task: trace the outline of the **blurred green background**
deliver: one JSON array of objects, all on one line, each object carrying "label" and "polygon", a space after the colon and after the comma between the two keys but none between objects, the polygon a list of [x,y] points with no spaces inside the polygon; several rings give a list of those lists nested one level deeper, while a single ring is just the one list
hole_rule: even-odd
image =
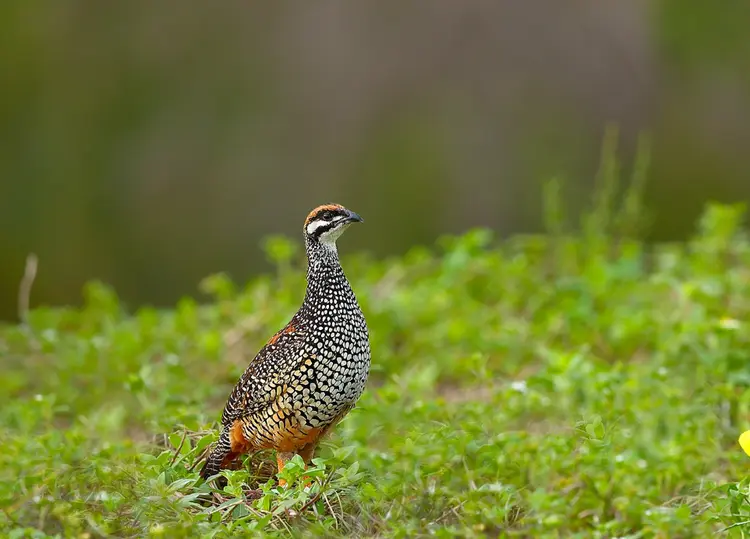
[{"label": "blurred green background", "polygon": [[618,125],[623,166],[630,167],[640,132],[651,135],[652,157],[645,203],[652,213],[651,240],[686,237],[707,199],[729,202],[750,198],[750,2],[726,0],[720,5],[702,0],[559,0],[274,3],[131,0],[127,2],[10,0],[0,4],[0,111],[0,319],[15,318],[17,288],[28,252],[37,253],[40,263],[31,304],[77,303],[83,282],[95,278],[113,284],[128,305],[168,305],[181,295],[196,293],[200,278],[221,270],[241,281],[266,268],[259,241],[270,234],[299,235],[304,214],[317,204],[336,200],[364,215],[367,224],[342,242],[344,249],[396,254],[445,234],[485,225],[503,234],[541,230],[542,183],[554,176],[562,180],[572,213],[588,204],[606,125]]}]

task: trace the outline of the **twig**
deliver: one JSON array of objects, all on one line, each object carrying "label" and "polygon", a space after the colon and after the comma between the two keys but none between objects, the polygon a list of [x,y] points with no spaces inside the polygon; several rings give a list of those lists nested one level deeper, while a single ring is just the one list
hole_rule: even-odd
[{"label": "twig", "polygon": [[34,253],[30,253],[27,257],[24,274],[19,286],[18,301],[18,315],[20,320],[24,325],[28,325],[28,316],[30,301],[30,294],[37,273],[38,261],[37,257]]},{"label": "twig", "polygon": [[449,507],[445,512],[434,521],[435,523],[439,523],[448,517],[451,513],[459,519],[461,518],[457,510],[461,509],[466,502],[466,499],[457,505]]},{"label": "twig", "polygon": [[286,520],[286,519],[281,518],[278,514],[276,517],[280,524],[284,527],[286,531],[290,534],[292,533],[292,530],[289,524]]},{"label": "twig", "polygon": [[261,512],[252,506],[253,505],[246,500],[243,504],[249,513],[253,515],[257,518],[261,518],[263,516]]},{"label": "twig", "polygon": [[174,453],[174,455],[170,462],[170,467],[173,466],[178,457],[183,446],[186,438],[187,436],[187,430],[184,430],[182,438],[180,443],[176,449]]},{"label": "twig", "polygon": [[[743,526],[750,524],[750,520],[745,520],[747,521],[738,522],[728,526],[718,531],[717,533],[722,533],[736,527]],[[740,516],[741,515],[730,515],[734,517]]]},{"label": "twig", "polygon": [[204,461],[207,455],[211,448],[210,446],[207,446],[200,455],[195,458],[192,465],[188,468],[186,469],[189,471],[193,471],[196,466],[200,463]]},{"label": "twig", "polygon": [[319,492],[304,504],[299,510],[296,514],[300,515],[310,506],[317,502],[320,498],[323,493],[325,488],[331,480],[332,476],[333,475],[329,475],[321,484]]},{"label": "twig", "polygon": [[324,503],[325,503],[327,507],[334,519],[335,524],[335,528],[338,529],[339,527],[338,517],[337,517],[335,512],[328,498],[324,493],[323,495]]},{"label": "twig", "polygon": [[303,505],[297,513],[297,516],[300,516],[308,507],[317,502],[320,498],[322,494],[322,491],[320,491]]},{"label": "twig", "polygon": [[338,491],[334,490],[334,493],[336,496],[340,511],[342,511],[341,512],[343,516],[344,510],[344,506]]},{"label": "twig", "polygon": [[233,512],[235,508],[245,503],[241,500],[236,501],[233,505],[228,506],[225,510],[225,512],[221,519],[222,522],[228,521],[232,516],[232,512]]}]

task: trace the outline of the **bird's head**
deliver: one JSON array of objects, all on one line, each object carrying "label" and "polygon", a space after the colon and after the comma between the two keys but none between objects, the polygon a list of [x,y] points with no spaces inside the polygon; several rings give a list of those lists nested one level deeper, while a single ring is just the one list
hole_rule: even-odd
[{"label": "bird's head", "polygon": [[339,236],[354,222],[362,222],[363,220],[358,214],[338,204],[326,204],[316,208],[310,213],[305,221],[304,232],[307,241],[320,244],[335,249],[335,243]]}]

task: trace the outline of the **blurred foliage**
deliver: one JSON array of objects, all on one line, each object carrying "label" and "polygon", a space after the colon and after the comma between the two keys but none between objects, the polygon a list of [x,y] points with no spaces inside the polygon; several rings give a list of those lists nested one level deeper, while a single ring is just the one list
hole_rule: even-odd
[{"label": "blurred foliage", "polygon": [[[227,488],[218,492],[197,480],[198,457],[216,437],[214,429],[226,394],[260,345],[295,312],[304,289],[303,254],[297,242],[276,236],[264,244],[275,271],[240,286],[221,273],[203,280],[200,288],[214,298],[207,306],[184,297],[173,310],[140,309],[128,314],[111,287],[90,282],[81,308],[31,310],[27,325],[0,328],[1,390],[7,397],[0,411],[0,529],[6,537],[158,537],[311,536],[468,537],[707,537],[720,531],[735,538],[750,532],[748,461],[736,439],[750,424],[750,378],[747,371],[750,336],[750,238],[743,225],[745,207],[709,204],[689,241],[647,245],[638,233],[640,175],[620,186],[625,197],[612,196],[622,176],[612,154],[606,151],[593,204],[578,227],[566,223],[560,183],[546,188],[548,233],[497,240],[486,228],[442,238],[434,248],[415,248],[402,256],[379,260],[364,254],[346,255],[343,262],[370,325],[374,363],[370,385],[355,410],[341,423],[307,473],[296,461],[283,474],[291,486],[279,489],[265,453],[249,458],[241,469],[226,472]],[[260,489],[260,499],[246,498],[247,487]]]},{"label": "blurred foliage", "polygon": [[[670,66],[687,71],[694,71],[696,67],[704,68],[708,67],[714,71],[730,70],[748,76],[750,68],[750,40],[747,35],[745,22],[750,16],[750,4],[741,0],[731,0],[723,4],[721,9],[699,0],[663,0],[656,5],[660,16],[661,38]],[[750,84],[750,79],[746,78],[745,82]]]},{"label": "blurred foliage", "polygon": [[750,198],[750,170],[745,154],[750,141],[750,36],[745,30],[749,7],[745,0],[726,0],[720,9],[702,0],[579,2],[573,8],[556,2],[443,2],[400,6],[400,24],[392,24],[387,4],[226,3],[210,5],[194,0],[169,5],[137,0],[110,6],[91,0],[50,4],[31,0],[0,4],[0,70],[7,75],[0,84],[0,220],[4,234],[0,258],[0,319],[14,318],[17,284],[28,252],[39,255],[40,270],[34,291],[34,304],[78,304],[81,285],[94,277],[115,286],[126,305],[170,305],[204,275],[224,270],[240,281],[269,267],[255,252],[263,236],[298,232],[300,217],[316,204],[336,200],[356,209],[372,224],[350,243],[382,257],[433,242],[438,235],[485,226],[502,235],[543,229],[538,203],[542,183],[553,176],[564,181],[571,218],[579,216],[589,198],[601,135],[610,122],[620,126],[622,157],[631,162],[639,132],[649,132],[653,141],[651,180],[644,193],[646,205],[655,209],[649,240],[685,238],[707,199],[729,202]]}]

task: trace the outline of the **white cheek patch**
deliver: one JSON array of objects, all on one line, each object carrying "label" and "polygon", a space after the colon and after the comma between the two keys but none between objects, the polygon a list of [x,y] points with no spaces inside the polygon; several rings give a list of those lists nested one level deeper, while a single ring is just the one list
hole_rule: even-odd
[{"label": "white cheek patch", "polygon": [[337,226],[332,229],[321,234],[320,239],[321,244],[328,246],[335,249],[335,242],[350,225],[352,223],[346,223],[341,225]]},{"label": "white cheek patch", "polygon": [[321,219],[310,222],[307,226],[306,230],[309,235],[313,235],[319,228],[330,225],[331,222]]}]

